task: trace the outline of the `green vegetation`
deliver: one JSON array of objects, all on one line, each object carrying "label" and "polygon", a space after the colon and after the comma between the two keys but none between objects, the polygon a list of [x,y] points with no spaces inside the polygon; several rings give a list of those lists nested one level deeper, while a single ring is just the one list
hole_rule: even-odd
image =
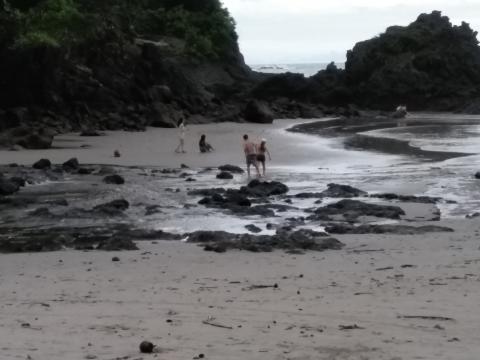
[{"label": "green vegetation", "polygon": [[236,47],[237,38],[234,21],[219,0],[98,0],[0,0],[0,33],[0,48],[27,48],[41,45],[66,48],[67,49],[94,39],[104,39],[108,41],[131,41],[137,37],[155,40],[165,36],[175,37],[185,41],[185,53],[197,57],[203,57],[211,59],[227,57]]}]

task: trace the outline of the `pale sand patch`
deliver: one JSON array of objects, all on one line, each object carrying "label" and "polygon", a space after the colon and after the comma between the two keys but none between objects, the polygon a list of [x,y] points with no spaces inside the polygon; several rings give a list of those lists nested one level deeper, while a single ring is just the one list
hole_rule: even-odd
[{"label": "pale sand patch", "polygon": [[[267,163],[269,167],[300,166],[326,166],[338,164],[337,155],[345,158],[345,150],[339,146],[337,150],[327,145],[338,140],[323,139],[318,136],[287,132],[286,129],[296,124],[308,122],[308,120],[278,120],[271,125],[244,123],[226,123],[199,125],[187,125],[187,133],[185,143],[186,154],[178,154],[174,152],[178,144],[178,130],[151,128],[144,132],[106,132],[107,136],[95,137],[81,137],[76,134],[67,134],[56,137],[53,146],[56,148],[45,150],[30,150],[14,151],[0,150],[0,164],[17,163],[29,166],[41,158],[48,158],[54,163],[62,163],[72,157],[77,157],[81,164],[111,164],[129,166],[144,166],[177,167],[183,163],[195,168],[206,167],[215,167],[226,164],[234,164],[244,166],[245,161],[242,148],[242,135],[249,134],[251,139],[258,142],[265,137],[273,160]],[[215,148],[215,152],[203,154],[199,152],[198,145],[201,134],[207,134],[207,141]],[[351,151],[352,157],[362,159],[368,158],[382,162],[391,157],[383,155],[375,155]],[[112,155],[116,149],[121,153],[121,158],[116,158]],[[91,148],[80,148],[86,144]]]},{"label": "pale sand patch", "polygon": [[[478,221],[443,222],[456,228],[455,233],[416,236],[370,235],[338,237],[348,245],[344,250],[302,255],[290,255],[280,252],[257,254],[236,251],[218,255],[205,252],[194,245],[177,242],[139,243],[142,251],[114,253],[69,251],[39,254],[0,255],[0,319],[1,359],[75,360],[94,355],[99,359],[191,359],[202,353],[208,359],[435,359],[476,360],[480,349],[480,314],[477,310],[480,296],[480,252],[478,248]],[[144,338],[154,342],[165,352],[155,357],[138,353],[138,345]],[[405,319],[400,316],[443,316],[454,320]],[[208,317],[215,317],[214,322],[233,328],[227,329],[202,324]],[[275,285],[279,288],[248,290],[251,285]],[[362,329],[340,330],[340,325],[356,325]],[[111,262],[112,256],[118,256],[121,262]]]}]

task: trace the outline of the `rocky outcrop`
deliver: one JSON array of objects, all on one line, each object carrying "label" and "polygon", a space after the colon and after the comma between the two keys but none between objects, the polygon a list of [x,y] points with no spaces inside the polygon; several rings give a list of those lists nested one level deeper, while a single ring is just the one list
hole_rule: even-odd
[{"label": "rocky outcrop", "polygon": [[432,226],[426,226],[416,227],[404,225],[363,225],[355,226],[342,223],[338,223],[336,224],[330,224],[325,227],[325,232],[332,234],[384,234],[413,235],[423,234],[435,232],[453,232],[454,230],[448,227]]},{"label": "rocky outcrop", "polygon": [[366,192],[348,185],[343,185],[331,183],[327,185],[328,189],[321,192],[321,197],[342,198],[348,198],[365,196],[369,195]]},{"label": "rocky outcrop", "polygon": [[206,251],[224,252],[232,249],[249,251],[254,252],[269,252],[277,249],[281,249],[290,252],[302,252],[306,250],[320,251],[331,250],[339,250],[345,245],[324,233],[303,229],[296,231],[292,231],[278,230],[276,234],[272,236],[264,235],[236,234],[220,231],[200,231],[190,234],[187,239],[188,242],[201,244]]},{"label": "rocky outcrop", "polygon": [[255,123],[269,124],[273,122],[274,118],[274,114],[266,103],[262,101],[255,100],[251,100],[246,106],[244,112],[244,116],[247,121]]},{"label": "rocky outcrop", "polygon": [[239,192],[244,195],[252,197],[267,197],[277,195],[282,195],[287,193],[290,189],[284,184],[276,181],[268,182],[263,182],[259,180],[252,180],[248,185],[240,188]]},{"label": "rocky outcrop", "polygon": [[34,166],[32,166],[34,169],[41,170],[49,169],[50,168],[52,164],[51,164],[50,160],[46,159],[41,159],[39,160],[32,165]]},{"label": "rocky outcrop", "polygon": [[401,215],[405,215],[405,212],[399,207],[395,206],[371,204],[355,200],[347,199],[316,209],[313,214],[306,219],[313,220],[323,220],[330,221],[334,220],[349,221],[356,221],[361,216],[370,216],[382,218],[399,219]]}]

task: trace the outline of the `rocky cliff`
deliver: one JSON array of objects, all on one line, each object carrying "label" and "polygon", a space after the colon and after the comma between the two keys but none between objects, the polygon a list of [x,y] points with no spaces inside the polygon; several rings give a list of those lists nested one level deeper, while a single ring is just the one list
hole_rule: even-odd
[{"label": "rocky cliff", "polygon": [[285,97],[291,99],[336,106],[343,106],[353,104],[362,108],[384,109],[391,110],[400,104],[405,104],[409,109],[424,110],[456,110],[480,97],[480,50],[477,39],[477,32],[473,31],[468,24],[463,23],[459,26],[452,25],[448,17],[442,16],[440,12],[436,11],[429,14],[422,14],[414,22],[407,26],[393,26],[375,38],[357,43],[352,50],[348,51],[345,70],[337,69],[333,64],[309,79],[297,74],[288,74],[273,76],[256,86],[254,92],[257,96],[271,100],[276,97]]}]

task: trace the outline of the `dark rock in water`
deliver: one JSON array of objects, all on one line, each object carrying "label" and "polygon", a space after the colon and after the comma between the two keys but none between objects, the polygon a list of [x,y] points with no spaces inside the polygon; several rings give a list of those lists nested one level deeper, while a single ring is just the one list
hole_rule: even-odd
[{"label": "dark rock in water", "polygon": [[185,180],[187,182],[196,182],[197,180],[193,178],[190,177]]},{"label": "dark rock in water", "polygon": [[45,204],[56,206],[61,206],[65,207],[69,205],[67,200],[64,198],[60,198],[58,199],[54,199],[46,201]]},{"label": "dark rock in water", "polygon": [[104,183],[108,184],[112,184],[121,185],[125,183],[125,181],[123,177],[117,174],[113,174],[115,175],[110,175],[106,176],[103,180]]},{"label": "dark rock in water", "polygon": [[[19,186],[20,187],[25,187],[26,185],[26,180],[20,177],[13,177],[9,179],[9,181]],[[0,192],[1,194],[1,190]]]},{"label": "dark rock in water", "polygon": [[11,195],[19,191],[20,186],[17,182],[10,180],[5,179],[1,177],[0,178],[0,195],[7,196],[7,195]]},{"label": "dark rock in water", "polygon": [[391,193],[387,193],[383,194],[374,194],[370,195],[370,197],[375,198],[379,198],[389,200],[397,200],[403,202],[421,203],[428,204],[436,204],[441,201],[442,201],[442,198],[438,197],[419,196],[407,195],[399,195]]},{"label": "dark rock in water", "polygon": [[38,237],[34,239],[29,239],[29,241],[23,241],[9,240],[0,242],[0,253],[14,253],[37,252],[45,252],[58,251],[63,249],[63,246],[61,242],[51,236],[47,234],[47,235],[42,237]]},{"label": "dark rock in water", "polygon": [[124,214],[122,213],[129,208],[129,202],[123,199],[119,199],[107,203],[98,205],[94,207],[94,211],[102,213],[113,216]]},{"label": "dark rock in water", "polygon": [[[371,216],[383,218],[399,219],[401,215],[405,215],[405,212],[399,207],[395,206],[391,206],[371,204],[355,200],[349,200],[345,199],[333,204],[330,204],[324,207],[319,208],[315,210],[314,215],[309,216],[307,219],[312,220],[339,220],[354,221],[361,216]],[[335,219],[334,216],[341,216],[341,219]]]},{"label": "dark rock in water", "polygon": [[220,171],[224,171],[232,173],[237,173],[241,174],[245,172],[243,169],[237,166],[228,164],[227,165],[223,165],[218,167],[218,168]]},{"label": "dark rock in water", "polygon": [[244,116],[247,121],[255,123],[271,124],[274,119],[274,114],[266,103],[262,101],[256,100],[252,100],[245,106]]},{"label": "dark rock in water", "polygon": [[113,257],[112,260],[112,262],[119,262],[120,260],[120,258],[118,257]]},{"label": "dark rock in water", "polygon": [[89,168],[79,168],[77,172],[80,175],[88,175],[92,173],[93,173],[94,170]]},{"label": "dark rock in water", "polygon": [[139,348],[141,353],[149,353],[147,354],[153,353],[154,347],[155,347],[153,343],[147,341],[143,341],[140,345]]},{"label": "dark rock in water", "polygon": [[262,182],[258,180],[252,180],[247,187],[243,187],[238,191],[246,196],[259,197],[267,197],[275,195],[281,195],[286,193],[290,190],[285,184],[278,182],[274,181],[270,182]]},{"label": "dark rock in water", "polygon": [[216,175],[217,180],[218,179],[232,179],[234,178],[232,174],[231,173],[226,171],[223,171]]},{"label": "dark rock in water", "polygon": [[129,251],[138,250],[137,245],[130,239],[122,235],[117,235],[109,238],[100,242],[97,247],[97,250],[112,251],[131,250]]},{"label": "dark rock in water", "polygon": [[226,190],[223,188],[214,188],[210,189],[200,189],[192,190],[188,192],[188,195],[193,196],[212,196],[216,194],[220,194],[225,193]]},{"label": "dark rock in water", "polygon": [[366,196],[367,194],[366,192],[347,185],[341,185],[332,183],[327,185],[329,188],[321,193],[323,197],[340,198],[350,198],[355,197]]},{"label": "dark rock in water", "polygon": [[356,226],[345,224],[330,224],[325,227],[325,231],[332,234],[383,234],[385,233],[403,235],[411,235],[424,234],[434,232],[453,232],[454,230],[448,227],[430,226],[425,226],[417,227],[402,225],[364,225]]},{"label": "dark rock in water", "polygon": [[161,206],[159,205],[148,205],[150,206],[146,206],[145,210],[146,210],[145,216],[150,216],[155,214],[163,212],[159,209],[161,209]]},{"label": "dark rock in water", "polygon": [[181,164],[180,168],[181,166],[181,169],[190,169],[190,167],[185,164]]},{"label": "dark rock in water", "polygon": [[466,215],[466,218],[469,219],[479,218],[480,217],[480,213],[478,212],[474,212],[476,213]]},{"label": "dark rock in water", "polygon": [[78,170],[80,165],[77,158],[71,158],[71,159],[67,161],[62,164],[62,168],[66,171],[71,171]]},{"label": "dark rock in water", "polygon": [[198,243],[204,246],[207,251],[224,252],[230,249],[246,250],[253,252],[269,252],[279,248],[288,251],[301,251],[308,250],[321,251],[329,249],[337,250],[342,248],[344,244],[330,237],[327,234],[303,229],[296,231],[277,230],[276,234],[272,236],[266,235],[236,234],[220,231],[201,231],[195,232],[189,235],[187,241],[193,243]]},{"label": "dark rock in water", "polygon": [[113,155],[116,159],[117,158],[121,157],[121,155],[119,151],[120,150],[115,150]]},{"label": "dark rock in water", "polygon": [[318,198],[322,198],[324,197],[323,193],[317,193],[319,192],[314,193],[302,192],[304,193],[299,193],[294,195],[295,198],[304,199]]},{"label": "dark rock in water", "polygon": [[42,159],[33,164],[33,168],[35,169],[42,170],[48,169],[51,167],[51,163],[50,160],[46,159]]},{"label": "dark rock in water", "polygon": [[477,172],[475,175],[476,180],[477,179],[480,179],[480,172]]},{"label": "dark rock in water", "polygon": [[246,225],[245,228],[249,231],[253,233],[258,233],[262,232],[262,229],[258,227],[253,224],[248,224],[250,225]]},{"label": "dark rock in water", "polygon": [[51,213],[49,209],[45,207],[40,207],[28,213],[29,217],[33,217],[54,218],[56,216],[52,213]]}]

